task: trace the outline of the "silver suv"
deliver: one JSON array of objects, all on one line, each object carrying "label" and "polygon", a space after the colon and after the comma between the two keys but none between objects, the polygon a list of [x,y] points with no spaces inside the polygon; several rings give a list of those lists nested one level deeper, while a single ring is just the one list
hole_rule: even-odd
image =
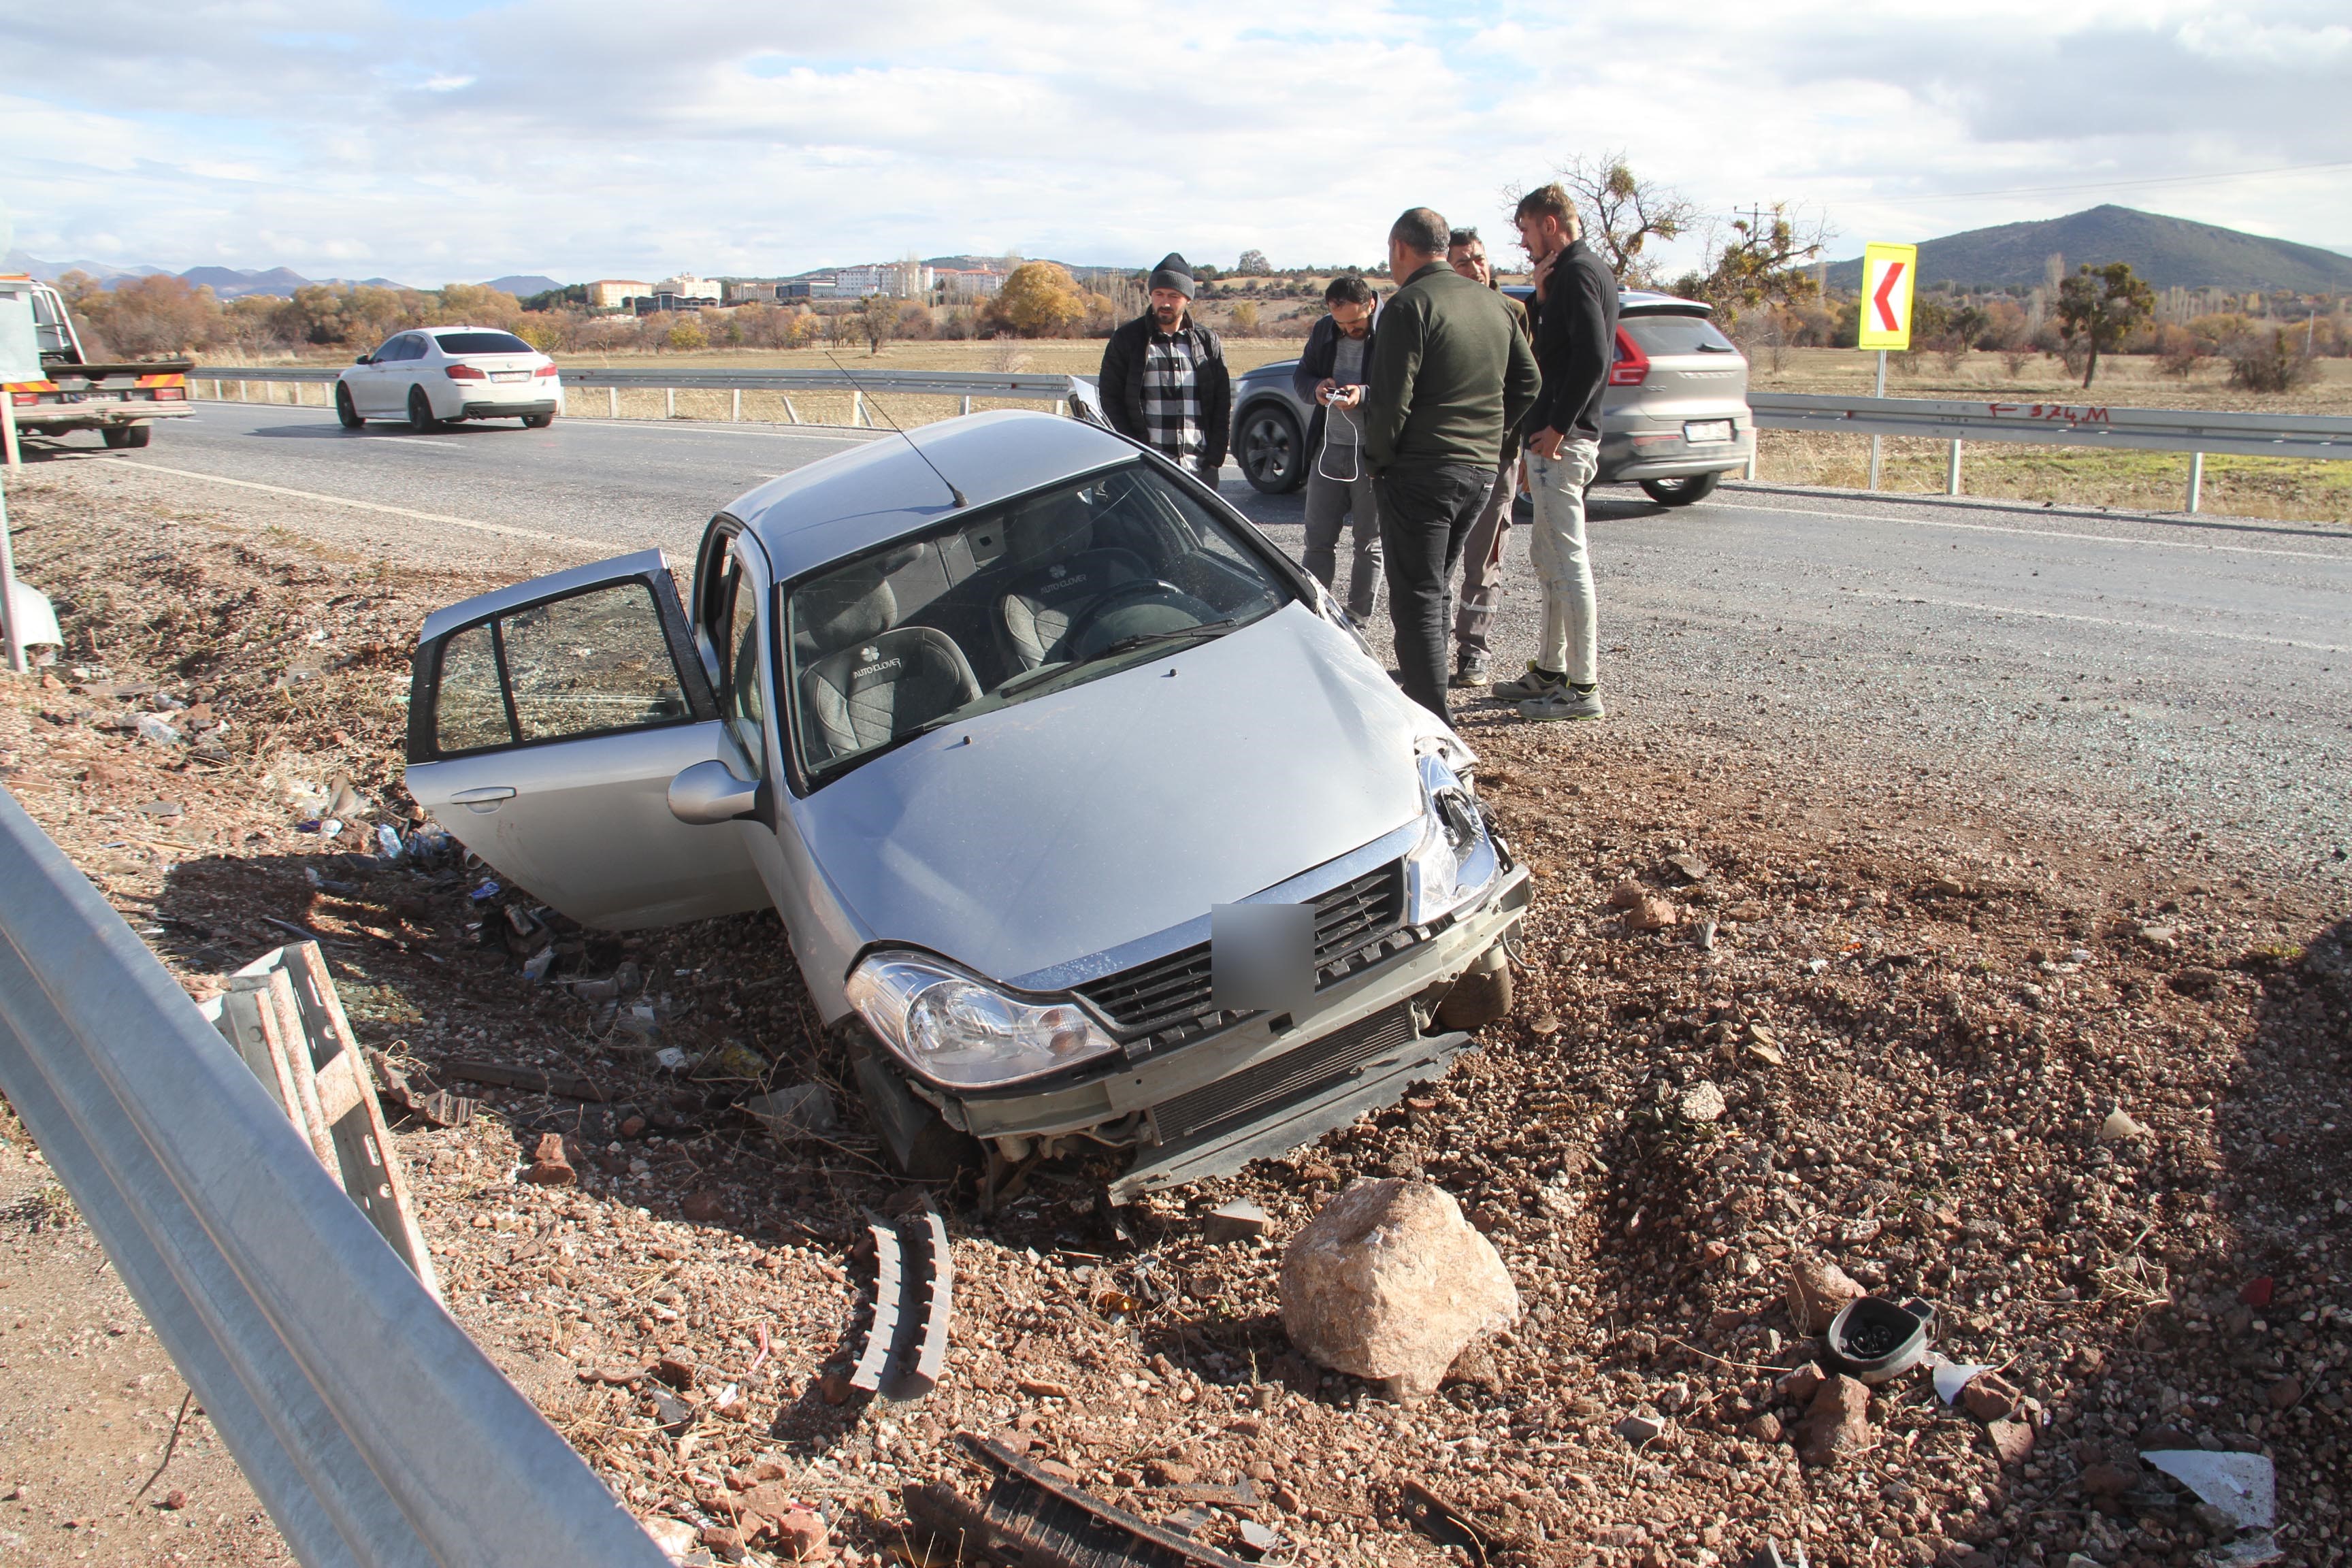
[{"label": "silver suv", "polygon": [[[1616,354],[1604,395],[1600,463],[1595,483],[1637,482],[1653,500],[1668,506],[1688,505],[1713,491],[1723,474],[1745,468],[1754,453],[1754,424],[1746,398],[1748,363],[1734,344],[1710,321],[1710,306],[1653,291],[1622,290]],[[1291,388],[1296,359],[1255,367],[1235,380],[1233,424],[1235,451],[1248,481],[1262,493],[1285,494],[1303,485],[1311,456],[1303,446],[1312,410]],[[1506,290],[1525,300],[1532,290],[1513,287]]]}]

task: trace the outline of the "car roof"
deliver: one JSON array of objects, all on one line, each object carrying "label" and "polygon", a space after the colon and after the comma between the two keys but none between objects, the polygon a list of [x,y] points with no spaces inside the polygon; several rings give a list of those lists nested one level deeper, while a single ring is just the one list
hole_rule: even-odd
[{"label": "car roof", "polygon": [[[882,437],[787,473],[743,495],[727,509],[762,546],[775,577],[785,580],[926,527],[956,511],[992,505],[1045,486],[1137,458],[1137,447],[1109,431],[1077,419],[1029,410],[1003,410],[969,416]],[[950,481],[964,500],[961,507],[948,489]]]}]

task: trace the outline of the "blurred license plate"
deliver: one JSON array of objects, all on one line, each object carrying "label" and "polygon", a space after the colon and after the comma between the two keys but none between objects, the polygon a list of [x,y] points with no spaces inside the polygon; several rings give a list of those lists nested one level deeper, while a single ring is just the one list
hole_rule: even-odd
[{"label": "blurred license plate", "polygon": [[[490,378],[496,382],[508,383],[528,381],[532,374],[527,371],[495,372]],[[1727,424],[1725,428],[1727,433],[1722,438],[1728,439]]]},{"label": "blurred license plate", "polygon": [[1734,438],[1732,420],[1686,421],[1683,429],[1685,441],[1696,444],[1704,443],[1728,442]]}]

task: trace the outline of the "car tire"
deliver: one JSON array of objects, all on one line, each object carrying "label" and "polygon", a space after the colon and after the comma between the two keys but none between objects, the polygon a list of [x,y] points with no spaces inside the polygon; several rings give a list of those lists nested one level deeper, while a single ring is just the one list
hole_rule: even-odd
[{"label": "car tire", "polygon": [[412,387],[407,402],[407,418],[411,430],[419,434],[428,434],[440,428],[440,422],[433,414],[429,400],[421,387]]},{"label": "car tire", "polygon": [[543,429],[551,427],[555,416],[551,413],[521,416],[521,423],[526,428]]},{"label": "car tire", "polygon": [[109,426],[101,430],[101,437],[105,446],[112,449],[134,449],[147,447],[152,437],[152,427],[146,425]]},{"label": "car tire", "polygon": [[1235,443],[1236,454],[1247,482],[1262,494],[1286,494],[1298,489],[1306,479],[1307,463],[1303,434],[1293,414],[1270,399],[1254,404],[1242,416]]},{"label": "car tire", "polygon": [[335,409],[340,424],[346,429],[361,429],[366,422],[355,408],[348,384],[338,383],[335,395]]},{"label": "car tire", "polygon": [[1514,989],[1511,971],[1507,960],[1489,967],[1483,962],[1459,976],[1436,1008],[1435,1021],[1441,1027],[1449,1031],[1471,1031],[1507,1016],[1514,1001]]},{"label": "car tire", "polygon": [[1674,507],[1687,506],[1703,499],[1715,490],[1722,477],[1720,471],[1673,479],[1646,479],[1639,481],[1641,487],[1653,500],[1664,506]]}]

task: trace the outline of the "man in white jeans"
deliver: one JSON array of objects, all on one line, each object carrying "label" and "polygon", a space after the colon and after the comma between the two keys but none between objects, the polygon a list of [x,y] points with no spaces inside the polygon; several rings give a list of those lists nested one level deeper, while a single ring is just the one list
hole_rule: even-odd
[{"label": "man in white jeans", "polygon": [[1538,649],[1523,678],[1492,688],[1495,698],[1517,700],[1520,715],[1528,720],[1599,720],[1605,711],[1598,692],[1594,583],[1587,547],[1584,490],[1597,474],[1601,400],[1615,347],[1618,283],[1610,269],[1581,240],[1577,209],[1557,182],[1526,194],[1514,218],[1535,269],[1534,352],[1544,380],[1541,393],[1525,427],[1534,517],[1528,553],[1543,595]]}]

